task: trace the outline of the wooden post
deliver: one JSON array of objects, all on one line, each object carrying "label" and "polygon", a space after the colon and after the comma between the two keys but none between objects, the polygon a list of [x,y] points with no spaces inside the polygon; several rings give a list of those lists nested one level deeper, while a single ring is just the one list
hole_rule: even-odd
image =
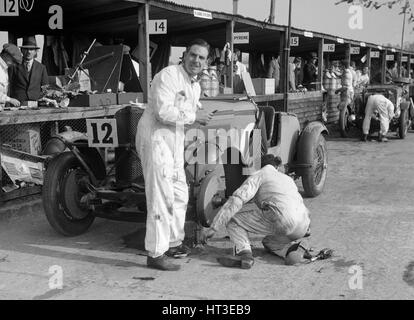
[{"label": "wooden post", "polygon": [[286,32],[281,30],[280,34],[279,45],[279,61],[280,67],[279,86],[279,92],[284,92],[285,86],[284,82],[285,72],[285,68],[287,67],[287,63],[284,58],[284,48],[285,44]]},{"label": "wooden post", "polygon": [[371,76],[371,71],[370,73],[371,69],[371,48],[367,48],[366,55],[367,55],[366,66],[368,67],[369,73],[370,78]]},{"label": "wooden post", "polygon": [[349,64],[350,66],[351,60],[351,45],[349,42],[346,46],[345,55],[345,59]]},{"label": "wooden post", "polygon": [[402,57],[402,51],[398,52],[396,52],[397,56],[397,70],[399,77],[403,76],[401,75]]},{"label": "wooden post", "polygon": [[386,60],[387,50],[385,50],[380,54],[381,58],[381,84],[383,84],[385,83],[386,65]]},{"label": "wooden post", "polygon": [[151,78],[151,66],[149,56],[149,36],[148,31],[149,9],[149,4],[145,3],[140,5],[138,9],[138,51],[140,80],[143,91],[143,98],[144,102],[148,102],[149,85]]},{"label": "wooden post", "polygon": [[14,44],[17,45],[17,38],[15,34],[11,32],[8,32],[8,43]]},{"label": "wooden post", "polygon": [[322,39],[319,39],[318,48],[318,76],[317,81],[321,83],[321,89],[322,87],[323,74],[324,66],[323,47],[324,43],[324,38],[320,38]]},{"label": "wooden post", "polygon": [[[235,23],[232,19],[232,21],[227,22],[226,29],[226,43],[230,43],[230,49],[233,56],[234,48],[234,42],[233,44],[234,37],[233,32],[234,34],[234,27]],[[231,55],[230,60],[231,58],[230,64],[227,68],[227,78],[228,76],[227,86],[231,88],[233,93],[234,92],[233,83],[233,60],[232,62],[233,57]]]}]

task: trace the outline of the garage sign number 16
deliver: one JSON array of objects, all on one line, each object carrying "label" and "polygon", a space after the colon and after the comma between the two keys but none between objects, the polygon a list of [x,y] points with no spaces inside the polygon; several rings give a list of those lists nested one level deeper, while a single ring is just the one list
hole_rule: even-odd
[{"label": "garage sign number 16", "polygon": [[91,147],[105,148],[112,147],[118,147],[118,141],[117,130],[116,119],[86,119],[87,131],[88,141],[88,145]]}]

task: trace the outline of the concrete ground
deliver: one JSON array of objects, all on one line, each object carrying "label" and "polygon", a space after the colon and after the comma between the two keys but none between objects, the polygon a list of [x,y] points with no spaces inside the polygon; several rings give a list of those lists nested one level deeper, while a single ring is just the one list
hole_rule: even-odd
[{"label": "concrete ground", "polygon": [[4,204],[0,214],[0,299],[259,299],[414,299],[414,218],[413,194],[414,186],[414,132],[409,133],[405,140],[393,139],[386,144],[375,141],[363,143],[356,138],[340,139],[335,132],[328,140],[329,170],[325,191],[318,198],[304,199],[311,212],[312,226],[311,245],[317,249],[328,247],[334,249],[334,255],[331,259],[298,266],[285,266],[282,260],[265,252],[258,237],[253,240],[255,264],[251,270],[241,270],[222,267],[216,263],[216,256],[232,252],[230,241],[222,238],[214,239],[203,250],[195,248],[193,256],[176,261],[183,267],[177,272],[163,272],[146,268],[146,258],[137,247],[142,247],[143,227],[137,224],[97,219],[87,233],[78,237],[66,238],[54,232],[44,217],[40,200],[36,197]]}]

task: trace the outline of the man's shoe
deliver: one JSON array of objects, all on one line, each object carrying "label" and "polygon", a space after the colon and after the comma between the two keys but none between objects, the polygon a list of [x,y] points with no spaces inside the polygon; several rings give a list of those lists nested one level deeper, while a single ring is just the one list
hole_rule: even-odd
[{"label": "man's shoe", "polygon": [[148,267],[160,270],[167,271],[178,271],[180,268],[180,266],[172,263],[170,262],[168,257],[164,255],[155,258],[148,256],[147,259],[147,265]]},{"label": "man's shoe", "polygon": [[254,259],[252,255],[252,252],[248,250],[244,250],[240,252],[235,256],[229,256],[221,257],[217,258],[217,261],[222,265],[226,267],[240,268],[245,269],[249,269],[253,266],[254,262]]},{"label": "man's shoe", "polygon": [[381,142],[388,142],[388,140],[384,135],[380,134],[379,137],[378,141]]},{"label": "man's shoe", "polygon": [[361,136],[361,141],[367,142],[368,140],[368,134],[363,134],[362,138]]},{"label": "man's shoe", "polygon": [[181,258],[186,257],[191,253],[191,249],[187,246],[183,244],[180,245],[175,247],[169,248],[169,249],[165,254],[170,257],[177,258]]}]

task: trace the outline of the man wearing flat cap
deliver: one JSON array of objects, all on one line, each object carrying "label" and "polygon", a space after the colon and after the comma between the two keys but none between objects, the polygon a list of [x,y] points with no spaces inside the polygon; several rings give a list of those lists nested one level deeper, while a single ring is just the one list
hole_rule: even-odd
[{"label": "man wearing flat cap", "polygon": [[34,59],[37,55],[37,50],[40,49],[37,45],[36,40],[34,36],[27,37],[24,37],[22,46],[20,47],[23,55],[23,63],[12,68],[10,75],[11,96],[21,102],[30,101],[38,101],[41,97],[41,87],[48,84],[48,76],[46,67]]},{"label": "man wearing flat cap", "polygon": [[310,55],[309,59],[305,65],[304,66],[303,81],[303,85],[309,90],[315,89],[312,87],[312,83],[316,82],[317,81],[318,69],[316,65],[317,59],[317,54],[313,51]]},{"label": "man wearing flat cap", "polygon": [[22,55],[18,47],[13,44],[7,44],[9,43],[3,45],[3,49],[0,54],[0,112],[4,107],[7,102],[16,107],[20,107],[20,102],[17,100],[9,96],[9,85],[8,68],[16,64],[20,64],[22,61]]}]

